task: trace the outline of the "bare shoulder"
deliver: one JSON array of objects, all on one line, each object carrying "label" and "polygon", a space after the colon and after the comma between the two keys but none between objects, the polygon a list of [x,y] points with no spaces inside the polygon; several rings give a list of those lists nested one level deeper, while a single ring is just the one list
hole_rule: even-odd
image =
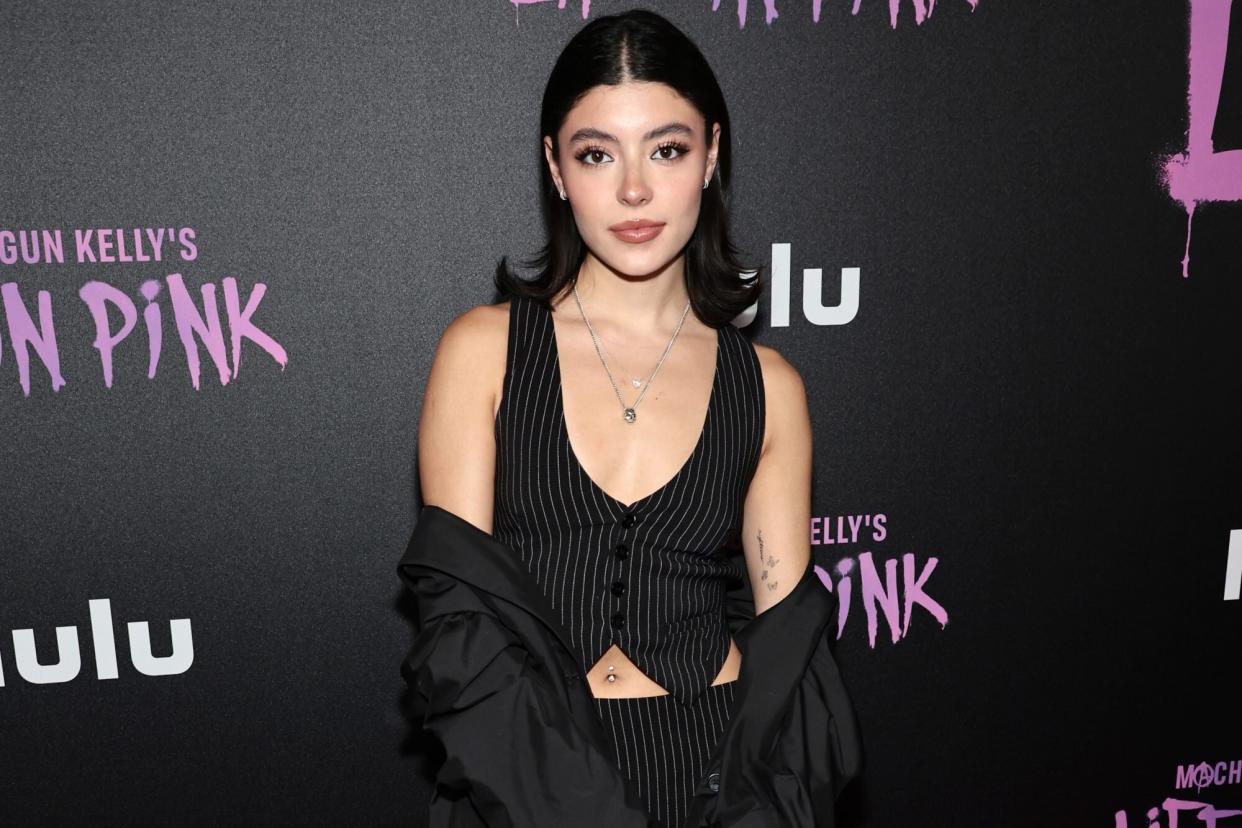
[{"label": "bare shoulder", "polygon": [[433,372],[439,374],[436,379],[451,386],[460,383],[476,388],[498,389],[504,371],[509,319],[509,301],[497,304],[481,304],[462,312],[447,325],[437,347]]},{"label": "bare shoulder", "polygon": [[765,388],[765,395],[769,404],[782,405],[805,404],[805,388],[800,373],[779,351],[772,347],[756,343],[754,347],[759,360]]},{"label": "bare shoulder", "polygon": [[503,352],[507,341],[509,314],[509,301],[497,304],[479,304],[461,313],[447,325],[441,337],[439,348],[456,356],[481,357],[499,348]]},{"label": "bare shoulder", "polygon": [[799,371],[775,348],[755,343],[754,347],[758,358],[764,383],[765,412],[764,452],[772,444],[773,437],[792,436],[800,442],[805,439],[805,434],[809,429],[809,414],[805,386]]}]

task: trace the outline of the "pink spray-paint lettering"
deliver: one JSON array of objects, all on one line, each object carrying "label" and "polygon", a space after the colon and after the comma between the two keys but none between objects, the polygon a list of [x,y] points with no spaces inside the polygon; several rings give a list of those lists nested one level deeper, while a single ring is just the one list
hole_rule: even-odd
[{"label": "pink spray-paint lettering", "polygon": [[[51,295],[46,289],[37,292],[37,311],[40,323],[36,326],[21,297],[17,283],[11,282],[0,285],[0,290],[10,341],[18,368],[19,380],[25,396],[29,397],[31,385],[31,373],[29,348],[33,348],[49,374],[53,391],[57,391],[66,384],[61,372],[53,315]],[[0,363],[3,358],[3,343],[0,341]]]},{"label": "pink spray-paint lettering", "polygon": [[[930,557],[919,566],[914,554],[902,554],[899,565],[897,558],[883,561],[883,579],[870,551],[858,555],[856,568],[854,558],[843,558],[834,567],[837,577],[819,565],[814,565],[814,571],[825,588],[836,593],[838,601],[837,639],[841,638],[851,609],[855,571],[860,582],[862,604],[867,623],[869,647],[875,648],[879,630],[879,619],[883,618],[889,630],[891,642],[896,643],[908,635],[916,606],[921,607],[939,623],[942,629],[948,625],[948,614],[944,607],[927,592],[928,581],[940,562],[938,558]],[[899,568],[901,585],[900,592],[898,586]]]},{"label": "pink spray-paint lettering", "polygon": [[[284,370],[288,361],[287,351],[279,342],[259,327],[254,318],[266,293],[266,284],[257,282],[244,298],[235,277],[227,276],[221,281],[224,303],[223,316],[218,306],[215,283],[205,283],[198,288],[202,309],[178,272],[166,276],[173,318],[184,352],[192,386],[200,390],[202,369],[200,342],[222,385],[239,378],[243,340],[250,340],[273,358]],[[61,372],[51,293],[44,291],[37,292],[37,325],[24,301],[15,282],[0,286],[10,343],[13,351],[23,392],[28,398],[31,391],[31,350],[39,358],[50,377],[53,392],[67,385]],[[138,328],[138,312],[133,298],[109,283],[92,280],[83,285],[78,294],[94,322],[95,336],[92,346],[98,351],[105,387],[112,388],[114,378],[113,354]],[[147,280],[138,291],[147,303],[141,314],[147,342],[147,379],[155,379],[162,348],[162,309],[156,300],[163,288],[158,280]],[[0,337],[0,366],[3,362],[4,343]],[[119,314],[120,324],[114,328],[112,318]]]},{"label": "pink spray-paint lettering", "polygon": [[1186,235],[1182,272],[1184,279],[1189,276],[1191,226],[1197,203],[1214,201],[1242,201],[1242,150],[1216,152],[1212,137],[1225,69],[1231,0],[1190,0],[1188,101],[1189,119],[1186,150],[1167,159],[1163,169],[1164,182],[1170,197],[1181,203],[1187,214]]},{"label": "pink spray-paint lettering", "polygon": [[[1188,825],[1203,826],[1210,828],[1223,825],[1240,825],[1242,822],[1233,818],[1242,816],[1242,810],[1232,809],[1220,809],[1208,803],[1178,799],[1171,797],[1165,799],[1160,808],[1154,807],[1146,811],[1146,822],[1136,824],[1133,828],[1177,828]],[[1128,817],[1123,809],[1114,814],[1114,828],[1130,828]],[[1181,813],[1194,818],[1183,821],[1178,820]],[[1162,816],[1167,818],[1163,825],[1160,820]]]},{"label": "pink spray-paint lettering", "polygon": [[[909,4],[912,8],[916,24],[920,25],[932,15],[937,0],[909,0]],[[780,16],[777,7],[777,0],[758,0],[757,5],[762,5],[765,24],[770,25]],[[747,0],[735,0],[739,28],[746,26],[750,4]],[[900,9],[903,4],[902,0],[888,0],[891,27],[896,28]],[[823,0],[810,0],[812,18],[815,23],[819,23],[824,3]],[[552,2],[554,0],[507,0],[515,8]],[[580,0],[581,17],[587,19],[591,11],[591,0]],[[851,14],[856,16],[861,8],[862,0],[853,0]],[[712,0],[711,9],[712,13],[719,12],[722,0]],[[558,9],[566,9],[567,0],[555,0]],[[965,0],[973,10],[977,7],[979,0]]]}]

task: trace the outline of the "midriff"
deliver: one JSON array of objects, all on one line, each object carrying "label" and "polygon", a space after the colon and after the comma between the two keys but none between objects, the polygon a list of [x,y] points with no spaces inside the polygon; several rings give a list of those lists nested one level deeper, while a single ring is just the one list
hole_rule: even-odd
[{"label": "midriff", "polygon": [[[602,698],[628,698],[665,695],[669,692],[640,670],[615,643],[607,650],[586,675],[588,684],[594,696]],[[729,643],[729,650],[721,670],[711,684],[716,685],[738,679],[742,655],[731,636]],[[617,677],[612,683],[606,679],[611,674]]]}]

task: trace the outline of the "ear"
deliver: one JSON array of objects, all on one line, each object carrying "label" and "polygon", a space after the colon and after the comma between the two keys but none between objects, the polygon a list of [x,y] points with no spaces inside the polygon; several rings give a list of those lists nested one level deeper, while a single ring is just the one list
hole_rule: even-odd
[{"label": "ear", "polygon": [[707,162],[707,166],[705,180],[710,180],[715,171],[719,149],[719,143],[721,132],[721,127],[719,123],[713,123],[711,133],[711,138],[708,145]]},{"label": "ear", "polygon": [[549,168],[555,187],[560,190],[564,190],[564,185],[561,175],[560,168],[553,151],[553,139],[549,136],[544,136],[543,143],[545,158]]}]

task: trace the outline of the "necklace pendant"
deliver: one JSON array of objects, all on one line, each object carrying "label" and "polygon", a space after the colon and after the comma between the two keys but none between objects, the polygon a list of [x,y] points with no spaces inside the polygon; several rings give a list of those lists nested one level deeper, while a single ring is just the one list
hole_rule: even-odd
[{"label": "necklace pendant", "polygon": [[642,379],[632,379],[631,381],[634,388],[639,388],[642,383]]},{"label": "necklace pendant", "polygon": [[636,420],[636,413],[634,408],[626,408],[624,411],[624,418],[627,423],[634,423]]}]

